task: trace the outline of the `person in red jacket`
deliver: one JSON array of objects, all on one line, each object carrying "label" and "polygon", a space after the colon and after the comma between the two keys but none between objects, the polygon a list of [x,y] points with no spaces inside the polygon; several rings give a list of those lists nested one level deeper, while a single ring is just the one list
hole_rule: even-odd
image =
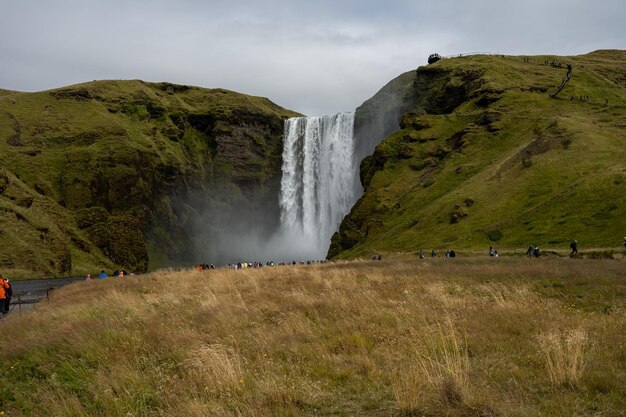
[{"label": "person in red jacket", "polygon": [[6,315],[9,311],[10,298],[12,294],[12,290],[10,285],[7,280],[4,279],[0,273],[0,310],[2,315]]},{"label": "person in red jacket", "polygon": [[10,283],[8,277],[5,281],[5,282],[8,287],[6,290],[6,292],[5,313],[9,314],[9,308],[11,300],[13,293],[12,285]]}]

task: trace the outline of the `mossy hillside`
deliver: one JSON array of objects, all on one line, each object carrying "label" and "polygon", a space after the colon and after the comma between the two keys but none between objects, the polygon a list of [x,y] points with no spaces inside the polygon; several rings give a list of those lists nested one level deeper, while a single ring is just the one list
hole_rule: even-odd
[{"label": "mossy hillside", "polygon": [[14,94],[18,93],[15,91],[3,89],[0,89],[0,96],[5,95]]},{"label": "mossy hillside", "polygon": [[72,269],[72,259],[77,255],[82,256],[83,264],[112,266],[110,261],[105,258],[89,240],[85,239],[78,228],[68,221],[68,213],[54,201],[37,193],[4,168],[0,168],[0,236],[2,243],[0,258],[3,273],[11,278],[30,275],[35,271],[67,271]]},{"label": "mossy hillside", "polygon": [[[570,240],[577,239],[583,247],[619,247],[626,229],[626,133],[626,92],[624,88],[626,53],[622,51],[600,51],[578,57],[519,57],[475,56],[444,60],[416,71],[416,90],[423,72],[439,71],[446,75],[426,92],[431,107],[452,84],[466,96],[455,108],[447,111],[440,106],[428,108],[418,96],[415,106],[401,117],[401,129],[389,135],[361,165],[361,176],[366,192],[346,218],[334,238],[329,254],[349,257],[389,251],[414,251],[433,248],[479,249],[493,245],[505,248],[523,248],[532,243],[543,247],[566,248]],[[549,98],[564,76],[567,62],[573,66],[573,77],[556,99]],[[469,84],[459,76],[469,72],[481,74]],[[560,67],[545,64],[554,61],[562,63]]]},{"label": "mossy hillside", "polygon": [[[24,251],[3,251],[2,270],[39,275],[80,273],[102,267],[115,266],[142,271],[148,266],[147,241],[155,251],[154,257],[175,261],[194,256],[186,228],[189,220],[211,194],[216,183],[226,183],[239,190],[252,187],[261,189],[261,199],[273,193],[271,182],[279,174],[283,119],[297,114],[283,109],[266,99],[219,89],[211,90],[165,83],[147,83],[140,81],[99,81],[38,93],[7,93],[0,95],[0,162],[6,174],[0,201],[7,209],[4,222],[11,225],[0,234],[1,242],[24,247]],[[32,240],[25,228],[35,233],[41,226],[14,219],[12,211],[24,210],[24,218],[33,218],[40,222],[49,221],[48,230],[58,230],[59,245],[64,250],[55,250],[43,239]],[[48,207],[46,215],[36,212],[36,207],[44,204]],[[41,253],[49,253],[49,259],[39,262]],[[253,200],[242,204],[256,204]]]}]

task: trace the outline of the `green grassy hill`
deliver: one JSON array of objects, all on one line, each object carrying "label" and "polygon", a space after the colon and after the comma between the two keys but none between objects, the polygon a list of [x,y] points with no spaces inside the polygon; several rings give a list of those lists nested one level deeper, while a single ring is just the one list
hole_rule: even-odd
[{"label": "green grassy hill", "polygon": [[[491,246],[525,249],[531,243],[547,248],[567,248],[570,240],[577,239],[581,247],[620,247],[626,232],[626,51],[598,51],[586,55],[571,57],[537,56],[532,57],[474,56],[446,59],[403,75],[397,91],[382,90],[379,96],[401,96],[405,100],[399,129],[390,134],[361,165],[361,176],[366,192],[342,223],[340,230],[333,238],[329,256],[350,257],[397,251],[417,251],[421,249],[483,249]],[[566,64],[572,65],[572,77],[556,98],[549,98],[566,74]],[[356,114],[370,112],[376,96]],[[407,97],[413,101],[407,107]]]},{"label": "green grassy hill", "polygon": [[297,114],[281,108],[265,98],[253,97],[221,89],[212,90],[164,83],[148,83],[140,81],[98,81],[37,93],[0,92],[0,248],[0,270],[12,277],[70,275],[117,267],[143,272],[149,267],[195,260],[191,219],[211,201],[219,201],[225,187],[231,200],[222,203],[252,209],[275,196],[280,173],[283,119]]},{"label": "green grassy hill", "polygon": [[18,93],[16,91],[1,89],[0,90],[0,96],[5,95],[14,94]]}]

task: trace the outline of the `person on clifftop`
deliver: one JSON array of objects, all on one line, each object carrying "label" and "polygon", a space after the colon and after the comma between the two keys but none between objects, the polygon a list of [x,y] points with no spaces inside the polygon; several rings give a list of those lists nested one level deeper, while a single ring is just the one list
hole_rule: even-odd
[{"label": "person on clifftop", "polygon": [[577,246],[577,240],[574,240],[570,245],[570,247],[572,251],[570,254],[570,257],[578,253]]}]

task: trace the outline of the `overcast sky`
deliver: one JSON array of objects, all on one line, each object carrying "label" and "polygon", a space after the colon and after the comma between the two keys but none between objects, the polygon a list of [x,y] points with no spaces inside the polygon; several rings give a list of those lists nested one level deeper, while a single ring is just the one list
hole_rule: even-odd
[{"label": "overcast sky", "polygon": [[310,115],[318,115],[352,110],[400,73],[424,65],[429,54],[435,52],[445,55],[472,52],[494,52],[508,54],[545,54],[571,55],[609,48],[626,49],[626,0],[444,0],[430,1],[408,0],[311,0],[307,1],[255,0],[126,0],[0,0],[0,88],[28,91],[36,91],[97,79],[141,79],[149,81],[165,81],[208,87],[220,87],[269,98],[280,105]]}]

